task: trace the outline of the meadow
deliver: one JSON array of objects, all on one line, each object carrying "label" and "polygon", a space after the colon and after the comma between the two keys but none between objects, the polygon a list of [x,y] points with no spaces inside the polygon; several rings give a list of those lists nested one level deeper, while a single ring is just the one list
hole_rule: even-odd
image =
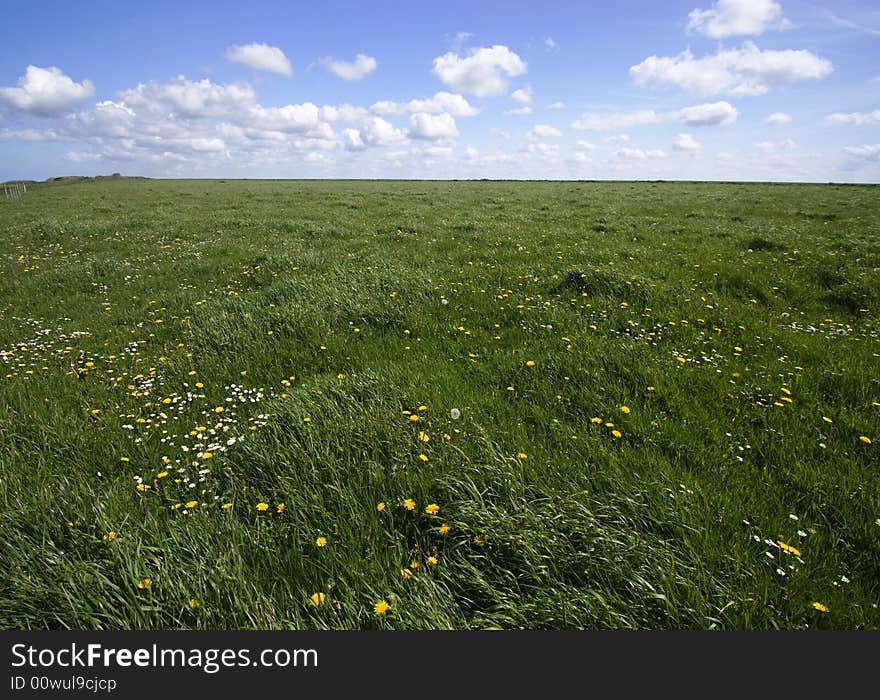
[{"label": "meadow", "polygon": [[19,200],[0,200],[0,623],[4,629],[879,629],[880,620],[880,190],[877,186],[713,183],[156,180],[123,178],[33,183]]}]

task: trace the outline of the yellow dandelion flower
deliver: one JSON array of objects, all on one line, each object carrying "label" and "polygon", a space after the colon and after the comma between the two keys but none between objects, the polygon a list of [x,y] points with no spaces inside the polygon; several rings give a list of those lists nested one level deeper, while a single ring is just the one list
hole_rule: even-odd
[{"label": "yellow dandelion flower", "polygon": [[207,460],[212,458],[213,457],[213,453],[209,452],[204,452],[202,455],[202,459],[203,459]]},{"label": "yellow dandelion flower", "polygon": [[418,415],[414,414],[413,414],[409,416],[409,420],[412,422],[418,422],[420,419]]},{"label": "yellow dandelion flower", "polygon": [[428,410],[428,407],[425,405],[420,405],[417,410],[422,412]]},{"label": "yellow dandelion flower", "polygon": [[316,592],[310,596],[310,600],[315,607],[317,607],[325,602],[326,597],[323,592]]},{"label": "yellow dandelion flower", "polygon": [[191,598],[188,603],[191,609],[194,609],[199,606],[199,602],[196,598]]},{"label": "yellow dandelion flower", "polygon": [[622,437],[622,433],[618,430],[613,430],[611,434],[616,438],[618,438]]},{"label": "yellow dandelion flower", "polygon": [[380,512],[385,510],[386,506],[385,502],[379,502],[376,507],[377,511],[381,511]]},{"label": "yellow dandelion flower", "polygon": [[531,360],[529,360],[526,362],[526,366],[531,367],[535,366],[535,361]]},{"label": "yellow dandelion flower", "polygon": [[812,605],[813,608],[820,612],[826,613],[830,610],[829,609],[828,607],[819,602],[813,602]]},{"label": "yellow dandelion flower", "polygon": [[517,458],[521,460],[522,460],[527,458],[527,454],[523,452],[520,452],[517,454]]},{"label": "yellow dandelion flower", "polygon": [[316,538],[315,545],[320,548],[321,547],[325,547],[327,544],[327,538],[323,536],[320,536]]},{"label": "yellow dandelion flower", "polygon": [[412,578],[412,574],[410,570],[406,569],[401,569],[400,572],[401,576],[406,580],[410,579]]},{"label": "yellow dandelion flower", "polygon": [[386,601],[383,600],[378,602],[374,605],[374,611],[376,615],[383,615],[389,610],[390,606]]},{"label": "yellow dandelion flower", "polygon": [[159,479],[164,478],[168,476],[168,472],[166,471],[162,471],[158,473],[157,472],[156,478]]},{"label": "yellow dandelion flower", "polygon": [[125,456],[121,456],[123,457],[120,457],[120,461],[124,462],[128,462],[131,460],[127,457]]},{"label": "yellow dandelion flower", "polygon": [[824,422],[829,423],[833,423],[832,419],[826,416],[823,416],[822,419]]},{"label": "yellow dandelion flower", "polygon": [[150,485],[148,484],[141,483],[137,485],[136,489],[140,492],[144,492],[150,489]]},{"label": "yellow dandelion flower", "polygon": [[261,512],[268,510],[269,506],[267,502],[261,502],[256,505],[256,509]]},{"label": "yellow dandelion flower", "polygon": [[286,506],[282,501],[282,503],[278,503],[276,506],[276,512],[280,514],[284,512]]},{"label": "yellow dandelion flower", "polygon": [[438,562],[438,561],[437,557],[432,555],[433,556],[428,556],[426,559],[426,563],[431,566],[436,566]]},{"label": "yellow dandelion flower", "polygon": [[473,542],[477,545],[481,545],[485,544],[486,540],[484,535],[479,534],[474,537]]},{"label": "yellow dandelion flower", "polygon": [[[450,530],[451,529],[449,525],[445,523],[442,524],[442,525],[438,527],[438,532],[441,534],[447,534]],[[880,522],[877,523],[880,524]]]},{"label": "yellow dandelion flower", "polygon": [[623,405],[620,409],[622,413],[627,414],[631,413],[631,409],[627,406]]},{"label": "yellow dandelion flower", "polygon": [[590,419],[592,423],[597,424],[598,424],[602,423],[602,419],[599,417],[594,417]]},{"label": "yellow dandelion flower", "polygon": [[409,565],[409,569],[415,570],[419,568],[419,562],[415,560],[412,560]]},{"label": "yellow dandelion flower", "polygon": [[189,509],[195,508],[198,504],[198,501],[192,500],[185,504],[185,507]]},{"label": "yellow dandelion flower", "polygon": [[440,509],[439,505],[435,503],[431,503],[425,507],[425,512],[431,515],[435,515]]},{"label": "yellow dandelion flower", "polygon": [[221,508],[224,510],[228,510],[232,508],[233,506],[234,505],[230,502],[227,502],[227,503],[222,504]]},{"label": "yellow dandelion flower", "polygon": [[110,541],[114,540],[117,536],[117,532],[111,530],[108,533],[104,535],[102,539],[105,541]]},{"label": "yellow dandelion flower", "polygon": [[215,406],[214,412],[219,414],[220,413],[224,412],[225,408],[221,406],[217,406],[216,408]]},{"label": "yellow dandelion flower", "polygon": [[152,582],[148,577],[137,582],[137,589],[146,589],[150,587]]},{"label": "yellow dandelion flower", "polygon": [[420,461],[426,462],[429,460],[428,456],[422,453],[418,457]]},{"label": "yellow dandelion flower", "polygon": [[307,423],[311,422],[311,418],[307,416],[303,418],[303,422],[306,423]]},{"label": "yellow dandelion flower", "polygon": [[420,431],[418,436],[420,441],[426,443],[430,441],[430,435],[424,431]]},{"label": "yellow dandelion flower", "polygon": [[415,500],[411,498],[407,498],[409,499],[404,500],[402,504],[404,508],[410,511],[414,510],[416,505]]},{"label": "yellow dandelion flower", "polygon": [[859,440],[866,444],[872,444],[872,440],[868,437],[863,435],[859,437]]}]

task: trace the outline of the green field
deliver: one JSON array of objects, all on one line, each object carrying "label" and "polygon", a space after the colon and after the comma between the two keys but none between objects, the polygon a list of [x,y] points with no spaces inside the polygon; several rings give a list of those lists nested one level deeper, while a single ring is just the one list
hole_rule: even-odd
[{"label": "green field", "polygon": [[0,626],[6,629],[528,628],[879,629],[880,615],[880,194],[879,186],[591,182],[260,181],[110,179],[31,184],[22,199],[0,201]]}]

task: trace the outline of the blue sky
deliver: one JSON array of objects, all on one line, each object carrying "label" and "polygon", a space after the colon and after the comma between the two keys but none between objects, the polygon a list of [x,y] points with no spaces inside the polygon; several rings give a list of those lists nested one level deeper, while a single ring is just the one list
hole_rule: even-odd
[{"label": "blue sky", "polygon": [[621,2],[322,2],[38,2],[6,4],[0,29],[0,180],[117,173],[158,177],[660,179],[880,182],[880,6],[866,1],[709,0]]}]

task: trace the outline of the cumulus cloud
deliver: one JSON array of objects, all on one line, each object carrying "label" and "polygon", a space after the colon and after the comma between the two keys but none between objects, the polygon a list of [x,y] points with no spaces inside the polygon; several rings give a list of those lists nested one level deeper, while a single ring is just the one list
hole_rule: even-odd
[{"label": "cumulus cloud", "polygon": [[733,35],[760,35],[767,30],[788,28],[790,24],[783,16],[781,6],[772,0],[718,0],[708,9],[695,9],[689,13],[687,30],[697,32],[714,39],[724,38]]},{"label": "cumulus cloud", "polygon": [[87,80],[78,83],[54,66],[46,68],[28,65],[24,75],[20,77],[16,87],[0,87],[0,105],[4,104],[14,109],[44,117],[57,116],[69,110],[92,95],[95,89],[91,81]]},{"label": "cumulus cloud", "polygon": [[73,163],[84,163],[93,162],[101,159],[102,155],[98,153],[84,152],[77,152],[73,151],[65,154],[64,159]]},{"label": "cumulus cloud", "polygon": [[579,140],[576,142],[576,146],[581,149],[588,150],[593,150],[595,147],[595,145],[588,141],[583,140]]},{"label": "cumulus cloud", "polygon": [[357,54],[354,62],[349,62],[327,58],[321,59],[321,62],[328,71],[340,78],[349,81],[353,81],[362,79],[375,70],[378,64],[375,58],[362,54]]},{"label": "cumulus cloud", "polygon": [[654,124],[661,122],[663,117],[653,110],[639,110],[631,112],[601,113],[586,112],[571,124],[572,128],[579,130],[602,131],[610,131],[637,125]]},{"label": "cumulus cloud", "polygon": [[431,113],[444,112],[456,117],[467,117],[477,115],[479,110],[471,105],[462,95],[439,91],[432,97],[425,99],[416,99],[406,102],[381,101],[373,104],[370,109],[377,114]]},{"label": "cumulus cloud", "polygon": [[456,90],[473,94],[478,97],[488,97],[502,94],[507,88],[507,77],[514,77],[524,74],[527,70],[527,64],[515,53],[504,45],[494,45],[489,48],[485,47],[473,49],[464,57],[454,52],[449,52],[434,59],[433,73],[443,82]]},{"label": "cumulus cloud", "polygon": [[413,138],[429,140],[435,140],[445,138],[452,138],[458,136],[458,132],[454,118],[450,114],[444,113],[434,115],[426,113],[417,113],[410,116],[410,128],[409,135]]},{"label": "cumulus cloud", "polygon": [[549,137],[558,137],[562,135],[562,132],[558,129],[552,126],[544,124],[536,124],[531,132],[534,136],[542,138]]},{"label": "cumulus cloud", "polygon": [[673,115],[676,120],[690,126],[716,126],[733,124],[737,119],[738,111],[726,101],[690,106],[680,109]]},{"label": "cumulus cloud", "polygon": [[565,104],[565,103],[561,101],[557,101],[552,103],[547,106],[547,109],[557,110],[558,109],[564,109],[566,105]]},{"label": "cumulus cloud", "polygon": [[650,83],[669,84],[693,93],[707,95],[726,93],[736,96],[748,96],[765,94],[773,88],[808,79],[822,79],[831,73],[833,68],[831,62],[806,50],[761,50],[753,42],[747,42],[739,49],[719,48],[716,54],[697,59],[688,49],[675,57],[659,57],[655,55],[630,68],[630,75],[636,84],[642,85]]},{"label": "cumulus cloud", "polygon": [[607,137],[602,141],[605,143],[612,144],[616,144],[625,143],[629,142],[630,138],[628,134],[622,133]]},{"label": "cumulus cloud", "polygon": [[617,157],[624,160],[641,160],[662,158],[666,155],[664,151],[657,149],[645,150],[625,147],[617,150],[614,154]]},{"label": "cumulus cloud", "polygon": [[672,147],[674,150],[681,151],[689,151],[694,152],[700,150],[702,146],[691,134],[679,134],[674,138]]},{"label": "cumulus cloud", "polygon": [[362,150],[366,148],[366,145],[361,138],[359,130],[352,128],[347,128],[342,131],[345,147],[349,150]]},{"label": "cumulus cloud", "polygon": [[315,104],[308,102],[301,104],[293,104],[280,107],[264,107],[260,105],[256,105],[249,110],[248,125],[259,129],[291,133],[311,134],[318,137],[332,138],[332,128],[320,118],[320,110]]},{"label": "cumulus cloud", "polygon": [[793,139],[786,139],[778,142],[764,141],[755,144],[758,150],[765,154],[769,154],[778,153],[784,151],[790,151],[798,148],[798,144]]},{"label": "cumulus cloud", "polygon": [[530,85],[519,89],[518,89],[511,93],[510,97],[517,102],[523,105],[530,105],[532,102],[532,89]]},{"label": "cumulus cloud", "polygon": [[866,145],[850,147],[846,147],[843,149],[845,153],[867,160],[874,161],[880,161],[880,144],[876,144],[872,145]]},{"label": "cumulus cloud", "polygon": [[121,92],[122,101],[128,107],[138,111],[165,111],[169,108],[180,116],[191,118],[227,116],[242,111],[255,103],[256,96],[252,87],[246,83],[238,83],[222,85],[213,83],[208,79],[197,81],[190,81],[181,75],[165,83],[149,82]]},{"label": "cumulus cloud", "polygon": [[791,116],[785,113],[779,112],[769,114],[764,123],[771,126],[780,126],[790,124],[792,120]]},{"label": "cumulus cloud", "polygon": [[261,43],[254,43],[245,45],[233,45],[226,49],[225,56],[228,61],[246,66],[255,70],[278,73],[290,76],[293,72],[292,64],[280,48]]},{"label": "cumulus cloud", "polygon": [[359,133],[360,137],[365,144],[372,146],[387,146],[403,144],[407,141],[406,135],[401,131],[385,120],[380,117],[373,116],[365,120],[360,126]]},{"label": "cumulus cloud", "polygon": [[528,115],[532,113],[532,107],[527,105],[522,107],[512,109],[504,112],[505,115],[512,115],[519,116]]},{"label": "cumulus cloud", "polygon": [[866,113],[857,112],[849,113],[834,113],[825,117],[824,122],[829,125],[852,125],[857,126],[875,124],[880,124],[880,110],[873,110],[872,112]]}]

